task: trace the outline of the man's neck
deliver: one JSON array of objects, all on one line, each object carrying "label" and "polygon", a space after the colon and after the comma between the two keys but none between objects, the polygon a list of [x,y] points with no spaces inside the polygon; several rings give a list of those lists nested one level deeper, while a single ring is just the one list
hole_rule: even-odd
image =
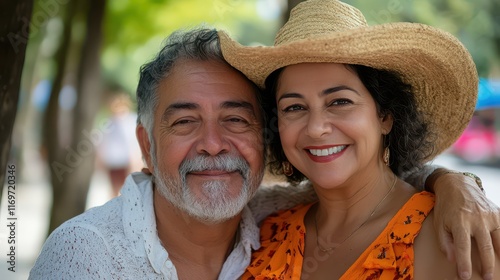
[{"label": "man's neck", "polygon": [[197,220],[176,208],[169,202],[155,189],[154,194],[154,208],[155,212],[158,236],[168,253],[170,258],[176,267],[179,278],[194,279],[216,279],[221,270],[225,260],[232,250],[236,239],[236,235],[241,217],[241,214],[229,220],[219,224],[212,224],[208,225]]}]

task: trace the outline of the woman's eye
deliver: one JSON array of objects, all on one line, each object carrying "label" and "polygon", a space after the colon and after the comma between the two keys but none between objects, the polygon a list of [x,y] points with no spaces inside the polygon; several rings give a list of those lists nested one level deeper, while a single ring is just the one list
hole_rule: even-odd
[{"label": "woman's eye", "polygon": [[333,101],[329,104],[332,105],[343,105],[352,104],[352,101],[347,99],[337,99]]},{"label": "woman's eye", "polygon": [[289,112],[302,110],[304,109],[301,105],[295,104],[293,105],[291,105],[286,107],[281,111],[285,112]]}]

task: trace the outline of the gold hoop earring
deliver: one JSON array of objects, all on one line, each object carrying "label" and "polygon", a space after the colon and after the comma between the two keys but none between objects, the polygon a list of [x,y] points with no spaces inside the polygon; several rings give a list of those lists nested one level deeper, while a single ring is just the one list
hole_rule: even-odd
[{"label": "gold hoop earring", "polygon": [[390,151],[389,147],[386,147],[384,151],[383,160],[386,166],[389,166],[390,164]]},{"label": "gold hoop earring", "polygon": [[285,175],[289,177],[293,175],[293,167],[290,162],[286,161],[282,163],[283,171],[284,175]]}]

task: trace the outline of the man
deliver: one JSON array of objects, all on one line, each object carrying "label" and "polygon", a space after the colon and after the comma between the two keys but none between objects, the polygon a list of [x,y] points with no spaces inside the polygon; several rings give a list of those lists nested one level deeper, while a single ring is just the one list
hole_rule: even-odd
[{"label": "man", "polygon": [[[128,177],[120,196],[65,223],[53,232],[46,242],[30,274],[31,279],[237,279],[249,263],[251,250],[259,247],[259,230],[256,223],[272,212],[315,199],[312,189],[290,189],[284,188],[262,189],[255,196],[264,172],[265,149],[262,129],[264,117],[260,104],[258,89],[239,72],[230,67],[223,59],[219,49],[217,33],[213,30],[200,29],[172,34],[156,58],[141,68],[141,75],[137,91],[138,107],[138,122],[136,133],[146,163],[152,174],[135,173]],[[484,220],[493,220],[488,216]]]}]

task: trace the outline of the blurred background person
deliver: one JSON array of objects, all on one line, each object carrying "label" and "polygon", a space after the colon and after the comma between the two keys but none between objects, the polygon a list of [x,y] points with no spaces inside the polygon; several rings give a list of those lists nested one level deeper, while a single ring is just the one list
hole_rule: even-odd
[{"label": "blurred background person", "polygon": [[130,97],[125,93],[121,92],[112,95],[108,103],[110,116],[109,117],[104,130],[102,142],[98,145],[97,154],[98,166],[102,168],[108,176],[110,181],[113,196],[119,195],[120,189],[124,182],[127,175],[131,172],[140,170],[141,161],[140,154],[140,150],[135,137],[135,130],[137,115],[132,109],[132,103]]}]

